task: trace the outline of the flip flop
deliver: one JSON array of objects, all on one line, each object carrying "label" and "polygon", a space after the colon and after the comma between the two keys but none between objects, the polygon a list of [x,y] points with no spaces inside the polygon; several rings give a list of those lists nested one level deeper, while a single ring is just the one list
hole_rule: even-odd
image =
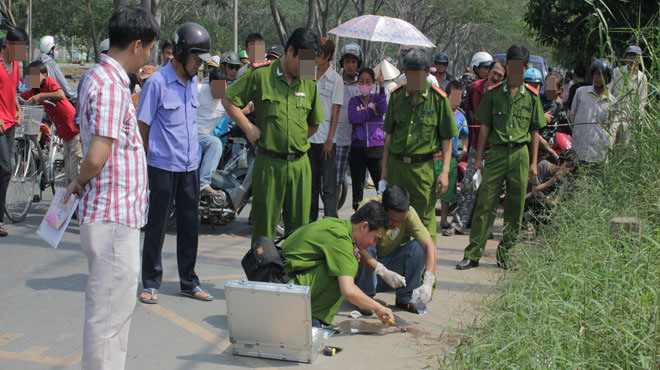
[{"label": "flip flop", "polygon": [[214,296],[210,295],[206,297],[198,296],[194,295],[197,293],[203,293],[205,292],[200,286],[196,287],[191,290],[181,290],[180,294],[187,297],[198,300],[203,301],[214,301]]},{"label": "flip flop", "polygon": [[151,298],[147,299],[140,296],[138,298],[141,303],[148,304],[157,304],[158,302],[158,298],[154,299],[153,300],[153,296],[159,294],[158,289],[152,288],[146,288],[141,292],[143,293],[145,292],[151,295]]},{"label": "flip flop", "polygon": [[442,231],[442,233],[443,236],[454,236],[456,233],[456,229],[452,228],[454,227],[450,227]]}]

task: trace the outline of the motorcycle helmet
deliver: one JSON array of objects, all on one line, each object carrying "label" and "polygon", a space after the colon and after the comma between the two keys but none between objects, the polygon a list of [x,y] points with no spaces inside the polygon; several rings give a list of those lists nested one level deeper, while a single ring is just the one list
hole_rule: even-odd
[{"label": "motorcycle helmet", "polygon": [[478,52],[473,55],[473,56],[470,63],[470,68],[474,71],[475,67],[488,66],[493,62],[493,58],[489,53],[485,52]]},{"label": "motorcycle helmet", "polygon": [[343,46],[340,51],[340,58],[339,65],[343,68],[343,61],[347,58],[353,58],[357,59],[358,63],[358,68],[360,68],[362,63],[362,59],[363,57],[361,49],[359,45],[355,43],[350,43]]},{"label": "motorcycle helmet", "polygon": [[104,39],[99,45],[99,53],[107,52],[108,51],[110,47],[110,43],[109,39]]},{"label": "motorcycle helmet", "polygon": [[204,27],[196,23],[189,22],[183,24],[176,29],[173,38],[173,52],[175,60],[184,66],[188,59],[190,53],[197,55],[202,61],[207,62],[211,61],[210,48],[211,44],[209,35]]},{"label": "motorcycle helmet", "polygon": [[542,74],[538,69],[534,68],[530,68],[525,71],[525,72],[523,76],[523,81],[526,83],[531,83],[542,84],[543,82],[543,78]]},{"label": "motorcycle helmet", "polygon": [[606,59],[602,58],[593,61],[589,69],[589,73],[588,77],[591,78],[596,70],[603,76],[605,80],[604,83],[607,84],[610,82],[612,75],[612,68],[610,62]]},{"label": "motorcycle helmet", "polygon": [[49,54],[55,46],[57,44],[57,40],[52,36],[48,35],[41,37],[39,44],[39,48],[41,52],[45,54]]},{"label": "motorcycle helmet", "polygon": [[228,51],[228,52],[223,53],[221,59],[221,64],[242,65],[239,56],[236,52],[232,51]]},{"label": "motorcycle helmet", "polygon": [[434,62],[434,64],[449,64],[449,59],[447,54],[445,53],[440,53],[436,55]]}]

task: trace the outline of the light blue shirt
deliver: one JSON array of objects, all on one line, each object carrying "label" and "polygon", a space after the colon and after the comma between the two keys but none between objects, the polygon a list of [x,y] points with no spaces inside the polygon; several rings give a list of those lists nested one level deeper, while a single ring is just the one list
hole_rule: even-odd
[{"label": "light blue shirt", "polygon": [[452,158],[458,157],[459,153],[462,149],[460,138],[468,135],[469,133],[466,119],[463,113],[458,109],[454,115],[454,119],[458,129],[459,135],[452,137]]},{"label": "light blue shirt", "polygon": [[190,172],[198,169],[201,155],[198,140],[198,128],[196,122],[197,109],[199,105],[197,90],[198,81],[196,76],[185,85],[176,74],[170,61],[166,66],[161,67],[148,78],[142,90],[138,106],[137,119],[150,126],[147,160],[147,165],[168,171],[177,172]]}]

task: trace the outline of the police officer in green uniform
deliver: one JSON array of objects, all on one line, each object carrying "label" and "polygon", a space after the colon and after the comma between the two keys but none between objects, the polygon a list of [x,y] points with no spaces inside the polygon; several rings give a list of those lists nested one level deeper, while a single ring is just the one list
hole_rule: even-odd
[{"label": "police officer in green uniform", "polygon": [[[300,50],[313,50],[317,55],[320,50],[320,40],[310,29],[300,28],[293,32],[286,46],[286,53],[281,59],[271,62],[254,63],[250,69],[227,90],[223,104],[229,115],[245,133],[251,144],[256,146],[256,156],[253,171],[253,182],[252,244],[260,236],[274,238],[279,218],[282,213],[286,234],[308,222],[311,198],[311,170],[306,154],[310,146],[308,139],[325,119],[315,81],[300,79]],[[255,104],[256,125],[251,123],[240,110],[251,101]]]},{"label": "police officer in green uniform", "polygon": [[[350,220],[343,220],[335,218],[326,218],[301,227],[285,240],[282,246],[284,253],[284,268],[291,275],[293,283],[310,287],[312,317],[314,326],[331,323],[344,298],[361,309],[374,311],[385,322],[393,319],[392,311],[366,295],[353,281],[358,269],[358,252],[374,245],[384,233],[388,223],[388,218],[384,208],[379,202],[372,201],[357,210]],[[394,324],[394,320],[388,323]]]},{"label": "police officer in green uniform", "polygon": [[503,238],[497,248],[497,266],[507,270],[511,265],[507,255],[517,238],[521,225],[528,180],[535,177],[537,172],[538,130],[544,127],[546,123],[538,91],[532,86],[523,84],[522,77],[529,60],[529,52],[523,46],[515,45],[510,47],[507,53],[507,81],[491,86],[478,107],[475,117],[482,125],[474,168],[475,172],[481,168],[481,160],[486,141],[491,144],[491,148],[485,160],[482,179],[473,218],[469,244],[464,253],[464,259],[456,265],[456,269],[463,270],[478,266],[495,218],[502,185],[506,181],[506,197],[504,203],[504,221]]},{"label": "police officer in green uniform", "polygon": [[387,180],[388,185],[398,185],[404,187],[410,194],[411,206],[417,211],[422,222],[436,242],[436,224],[435,207],[438,196],[444,193],[448,186],[449,161],[445,161],[440,175],[435,179],[433,155],[442,149],[443,158],[451,158],[451,139],[458,134],[449,100],[444,92],[426,81],[426,76],[430,68],[430,59],[422,48],[412,48],[405,56],[403,61],[407,84],[399,86],[392,91],[383,126],[386,136],[384,144],[383,166],[381,179]]}]

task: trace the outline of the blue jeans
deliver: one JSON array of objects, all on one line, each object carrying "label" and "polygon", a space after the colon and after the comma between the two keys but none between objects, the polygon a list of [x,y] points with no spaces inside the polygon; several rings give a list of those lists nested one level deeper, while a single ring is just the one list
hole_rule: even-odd
[{"label": "blue jeans", "polygon": [[199,143],[202,150],[202,157],[199,171],[200,173],[200,190],[205,188],[211,184],[212,175],[217,168],[223,153],[223,146],[220,139],[211,135],[199,133],[198,138]]},{"label": "blue jeans", "polygon": [[[375,258],[388,269],[397,273],[405,277],[406,282],[406,286],[396,289],[396,301],[405,304],[412,302],[412,291],[421,285],[422,274],[425,268],[426,262],[426,252],[416,240],[414,240],[402,245],[392,253],[382,258],[377,258],[377,252],[375,247],[370,247],[366,250],[371,256]],[[385,292],[394,290],[369,268],[360,265],[359,269],[355,278],[355,284],[367,295],[372,297],[379,292]]]}]

